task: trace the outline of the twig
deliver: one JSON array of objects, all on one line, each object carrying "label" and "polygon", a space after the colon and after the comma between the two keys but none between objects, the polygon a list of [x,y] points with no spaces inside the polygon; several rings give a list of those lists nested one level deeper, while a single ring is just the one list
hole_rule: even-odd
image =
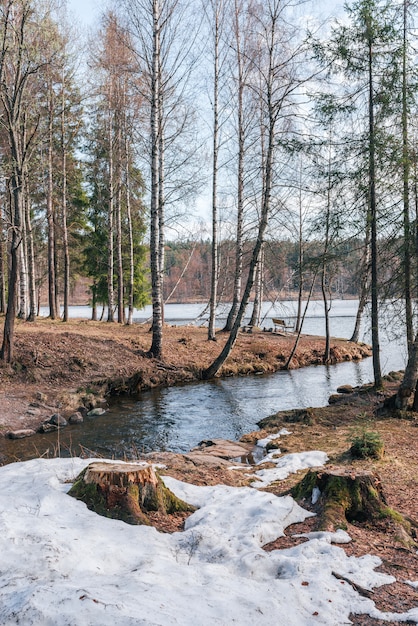
[{"label": "twig", "polygon": [[332,575],[339,580],[346,582],[351,585],[354,589],[356,591],[362,596],[369,598],[372,598],[374,593],[372,590],[364,589],[366,588],[362,587],[351,580],[333,571]]}]

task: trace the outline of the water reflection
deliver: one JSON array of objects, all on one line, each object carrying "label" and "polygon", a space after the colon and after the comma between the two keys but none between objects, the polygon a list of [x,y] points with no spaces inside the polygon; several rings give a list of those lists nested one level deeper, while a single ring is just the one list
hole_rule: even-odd
[{"label": "water reflection", "polygon": [[[361,384],[370,380],[367,363],[348,362],[333,366],[313,366],[302,369],[262,376],[253,376],[197,383],[143,393],[139,399],[125,398],[112,400],[107,413],[99,417],[86,418],[83,424],[70,426],[60,431],[61,455],[80,454],[80,446],[99,455],[120,458],[133,458],[139,453],[155,450],[187,451],[203,439],[215,438],[239,439],[244,433],[257,429],[257,422],[262,418],[279,410],[324,405],[340,384]],[[21,441],[2,440],[0,454],[10,459],[31,458],[47,451],[52,454],[57,445],[57,434],[48,434]]]}]

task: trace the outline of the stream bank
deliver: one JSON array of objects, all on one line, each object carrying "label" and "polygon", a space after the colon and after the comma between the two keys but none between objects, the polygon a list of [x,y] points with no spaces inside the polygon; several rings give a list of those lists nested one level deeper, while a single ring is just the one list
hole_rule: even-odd
[{"label": "stream bank", "polygon": [[[65,323],[40,318],[34,323],[17,321],[14,366],[0,366],[1,393],[0,434],[18,429],[37,429],[44,420],[57,411],[66,418],[82,405],[88,408],[98,405],[109,394],[139,394],[150,389],[200,381],[200,372],[210,364],[220,351],[227,337],[226,333],[218,332],[216,342],[207,341],[207,329],[193,326],[166,326],[164,338],[164,362],[146,358],[146,352],[150,343],[149,326],[139,325],[128,326],[80,320],[71,320]],[[295,340],[292,335],[259,331],[252,334],[240,334],[236,347],[220,373],[220,377],[243,376],[276,372],[283,368]],[[321,363],[324,346],[324,338],[306,335],[301,338],[292,368]],[[357,361],[370,355],[370,348],[365,344],[355,344],[343,339],[332,339],[332,358],[334,362]]]}]

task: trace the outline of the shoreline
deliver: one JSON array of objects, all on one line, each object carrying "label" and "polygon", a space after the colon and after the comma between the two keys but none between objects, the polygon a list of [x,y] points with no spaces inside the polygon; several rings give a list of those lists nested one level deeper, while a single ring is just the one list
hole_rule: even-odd
[{"label": "shoreline", "polygon": [[[146,354],[150,341],[148,327],[137,325],[129,326],[82,320],[71,320],[66,323],[44,319],[31,323],[18,321],[16,325],[15,362],[13,366],[0,365],[0,436],[18,429],[35,429],[49,416],[58,411],[66,418],[79,407],[91,409],[103,402],[106,396],[123,394],[138,395],[153,388],[168,387],[201,380],[200,372],[210,364],[220,351],[228,335],[218,330],[216,342],[207,341],[207,329],[193,326],[166,326],[164,330],[164,362],[147,358]],[[251,334],[240,333],[235,348],[221,370],[219,378],[271,373],[282,370],[293,345],[294,337],[290,334],[257,331]],[[325,338],[302,334],[291,369],[322,363]],[[371,354],[370,347],[365,344],[354,344],[345,339],[331,339],[332,363],[363,359]]]}]

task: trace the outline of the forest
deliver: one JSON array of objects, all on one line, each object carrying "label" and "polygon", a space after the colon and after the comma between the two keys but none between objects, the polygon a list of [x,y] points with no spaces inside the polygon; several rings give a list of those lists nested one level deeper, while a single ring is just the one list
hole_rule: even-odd
[{"label": "forest", "polygon": [[[417,0],[348,0],[344,3],[325,0],[93,0],[99,14],[89,33],[80,31],[70,11],[75,0],[0,0],[0,543],[0,624],[195,625],[313,625],[418,623],[417,591],[418,501],[416,494],[418,463],[418,127]],[[288,311],[283,301],[295,301],[295,323],[271,317],[263,328],[261,310]],[[75,294],[83,292],[91,307],[91,319],[71,317]],[[175,309],[204,311],[193,325],[170,315],[168,303],[182,303]],[[308,305],[313,299],[319,303],[308,327]]]},{"label": "forest", "polygon": [[71,24],[65,2],[37,0],[3,0],[0,4],[0,140],[1,146],[0,311],[5,319],[0,359],[12,363],[15,319],[36,320],[42,291],[46,289],[50,318],[67,322],[72,287],[80,277],[88,278],[94,320],[100,304],[107,309],[106,321],[131,324],[134,310],[152,302],[152,338],[148,356],[163,359],[165,301],[200,298],[209,302],[208,340],[216,340],[216,307],[221,300],[232,303],[225,327],[230,336],[217,360],[202,375],[213,377],[232,350],[248,304],[291,296],[299,299],[322,298],[326,320],[332,297],[356,296],[359,300],[358,322],[370,302],[375,385],[382,383],[379,355],[379,308],[382,301],[396,299],[402,306],[399,322],[408,341],[409,361],[398,402],[403,407],[415,389],[418,371],[414,305],[417,298],[418,210],[416,108],[415,1],[357,0],[347,4],[340,19],[322,19],[310,3],[285,0],[122,0],[102,14],[99,26],[86,42]]},{"label": "forest", "polygon": [[[165,270],[163,288],[164,302],[209,302],[210,295],[211,241],[207,240],[198,242],[186,241],[165,242]],[[259,288],[261,301],[278,302],[284,300],[297,300],[299,291],[299,250],[298,243],[290,240],[277,241],[271,240],[265,243],[264,250],[263,269]],[[354,239],[350,241],[340,242],[333,251],[333,263],[329,267],[327,281],[327,290],[330,299],[350,299],[357,298],[359,294],[359,272],[361,265],[362,240]],[[222,267],[218,285],[218,302],[230,303],[233,298],[233,282],[235,266],[234,240],[223,240],[218,247],[218,261]],[[313,268],[316,260],[322,256],[323,242],[312,240],[304,243],[305,254],[303,288],[303,295],[307,292],[313,276]],[[400,299],[394,274],[399,268],[399,254],[385,268],[382,283],[382,291],[386,300],[395,301]],[[312,298],[316,300],[322,299],[320,281],[315,280]],[[244,258],[252,251],[251,242],[247,242],[244,248]],[[244,281],[247,275],[248,265],[244,259]],[[247,313],[252,312],[254,297],[248,307]]]}]

